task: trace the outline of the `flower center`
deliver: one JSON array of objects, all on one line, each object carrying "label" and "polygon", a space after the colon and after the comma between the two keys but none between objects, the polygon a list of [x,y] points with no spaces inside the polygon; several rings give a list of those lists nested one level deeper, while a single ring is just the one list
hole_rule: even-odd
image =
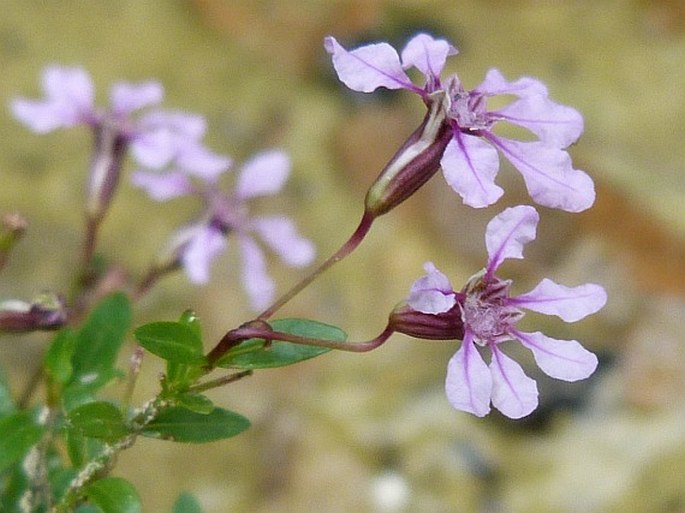
[{"label": "flower center", "polygon": [[511,339],[509,332],[510,328],[524,315],[522,311],[508,304],[510,280],[502,280],[496,277],[487,278],[480,272],[470,280],[464,289],[465,296],[462,305],[462,317],[464,324],[475,336],[475,342],[482,346],[500,342]]},{"label": "flower center", "polygon": [[489,129],[492,126],[493,122],[488,115],[487,108],[487,99],[485,95],[473,91],[469,92],[465,91],[456,77],[452,77],[447,87],[448,92],[451,102],[449,113],[449,117],[454,120],[462,131],[467,133],[476,131]]}]

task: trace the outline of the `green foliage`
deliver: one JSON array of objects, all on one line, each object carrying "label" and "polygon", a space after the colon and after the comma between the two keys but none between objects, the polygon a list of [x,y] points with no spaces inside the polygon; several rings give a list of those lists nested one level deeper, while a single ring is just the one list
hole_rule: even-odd
[{"label": "green foliage", "polygon": [[142,434],[148,437],[178,442],[191,443],[205,443],[232,437],[248,429],[250,425],[249,420],[239,414],[220,408],[214,408],[211,412],[204,414],[177,406],[165,409],[151,422],[143,429]]},{"label": "green foliage", "polygon": [[135,338],[145,349],[165,360],[174,361],[186,364],[204,364],[205,360],[201,339],[193,329],[186,324],[179,322],[166,322],[162,321],[143,325],[134,331]]},{"label": "green foliage", "polygon": [[43,428],[35,422],[33,413],[27,411],[20,411],[9,415],[0,420],[0,472],[4,472],[25,455],[29,449],[39,441],[43,433]]},{"label": "green foliage", "polygon": [[141,502],[138,493],[131,483],[122,478],[116,477],[108,477],[94,482],[84,488],[84,493],[87,500],[90,504],[95,506],[103,513],[141,513]]},{"label": "green foliage", "polygon": [[[274,341],[269,344],[264,339],[249,339],[236,346],[226,353],[218,362],[218,367],[251,369],[272,368],[290,365],[315,357],[328,352],[328,348],[290,343],[281,341]],[[346,334],[339,328],[315,321],[304,319],[284,319],[270,322],[271,327],[276,331],[304,337],[341,342],[346,341]]]},{"label": "green foliage", "polygon": [[[75,339],[71,362],[73,370],[63,392],[63,399],[66,409],[69,410],[79,405],[93,400],[95,392],[101,388],[117,375],[116,359],[130,326],[132,314],[129,301],[124,293],[113,293],[102,300],[92,311],[80,330],[75,333]],[[54,361],[63,361],[64,355],[54,357]],[[58,366],[59,370],[57,374],[63,377],[64,369]],[[65,348],[55,353],[67,353]],[[68,348],[70,342],[61,342]],[[54,372],[56,363],[52,365]]]},{"label": "green foliage", "polygon": [[103,401],[97,401],[82,405],[72,410],[69,414],[69,421],[72,427],[88,437],[97,438],[112,442],[126,435],[130,432],[124,421],[122,414],[113,404]]},{"label": "green foliage", "polygon": [[178,497],[173,506],[172,513],[203,513],[200,505],[196,498],[191,494],[187,492],[182,492]]},{"label": "green foliage", "polygon": [[7,383],[4,374],[0,368],[0,419],[14,411],[15,407],[8,384]]},{"label": "green foliage", "polygon": [[45,357],[44,364],[44,368],[47,375],[53,382],[62,385],[66,384],[71,379],[73,372],[73,368],[72,359],[77,340],[76,334],[67,327],[58,332],[48,350]]}]

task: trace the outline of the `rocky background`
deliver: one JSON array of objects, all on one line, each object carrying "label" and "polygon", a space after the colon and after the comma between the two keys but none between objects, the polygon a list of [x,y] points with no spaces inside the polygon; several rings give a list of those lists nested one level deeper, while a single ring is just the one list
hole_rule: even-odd
[{"label": "rocky background", "polygon": [[[527,249],[528,258],[502,269],[525,291],[546,275],[570,285],[593,281],[605,285],[610,301],[601,313],[573,326],[531,315],[526,324],[558,338],[577,338],[600,356],[600,370],[588,381],[568,385],[542,378],[531,364],[526,370],[540,380],[541,408],[529,418],[514,422],[492,413],[483,420],[451,409],[443,394],[445,366],[458,343],[418,341],[397,336],[379,350],[365,355],[335,353],[289,368],[263,371],[211,395],[218,404],[249,416],[254,428],[233,439],[200,447],[142,439],[121,457],[115,474],[130,477],[142,494],[145,512],[168,512],[179,491],[194,492],[207,513],[356,512],[513,512],[685,512],[685,152],[685,4],[680,0],[454,0],[450,1],[312,0],[124,0],[0,1],[0,200],[0,212],[19,210],[30,220],[29,231],[0,277],[0,298],[28,297],[46,288],[66,290],[82,237],[82,195],[90,148],[89,134],[80,128],[37,137],[10,117],[6,104],[14,95],[39,96],[38,74],[46,64],[82,65],[93,74],[102,104],[112,81],[160,79],[168,92],[164,105],[207,115],[211,148],[241,160],[260,149],[279,145],[291,153],[295,167],[285,195],[263,204],[265,211],[283,210],[294,217],[325,258],[356,227],[366,187],[423,116],[421,103],[406,92],[357,95],[338,83],[321,39],[331,33],[348,47],[383,39],[399,47],[418,30],[450,39],[461,51],[449,64],[467,86],[478,85],[489,67],[499,67],[509,79],[528,74],[547,82],[553,99],[577,108],[585,115],[586,132],[572,152],[576,164],[594,176],[599,191],[595,208],[578,215],[543,210],[538,240]],[[354,341],[372,338],[384,327],[386,315],[421,273],[423,261],[432,260],[458,284],[484,265],[483,226],[505,206],[528,201],[520,177],[505,165],[498,180],[508,192],[500,203],[482,212],[464,207],[439,174],[409,202],[378,222],[361,248],[284,309],[281,316],[306,316],[343,327]],[[212,284],[197,288],[179,275],[165,280],[137,309],[136,323],[177,318],[183,309],[194,308],[203,320],[208,345],[250,316],[237,280],[236,255],[230,252],[214,263]],[[99,249],[139,276],[172,229],[194,212],[192,203],[155,204],[125,182],[104,227]],[[44,350],[49,334],[0,338],[0,359],[18,395]],[[155,393],[160,362],[149,356],[135,397],[140,403]],[[280,290],[286,290],[301,274],[272,266]]]}]

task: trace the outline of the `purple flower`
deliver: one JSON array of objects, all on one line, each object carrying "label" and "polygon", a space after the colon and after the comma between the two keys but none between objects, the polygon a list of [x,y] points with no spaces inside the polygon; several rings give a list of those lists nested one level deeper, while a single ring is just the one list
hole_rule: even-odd
[{"label": "purple flower", "polygon": [[[273,300],[275,286],[266,269],[266,260],[262,250],[255,240],[255,236],[279,256],[286,265],[294,267],[303,267],[310,264],[315,256],[315,248],[309,240],[302,237],[291,219],[283,216],[251,217],[246,203],[253,198],[271,195],[279,192],[287,180],[290,170],[290,161],[286,153],[278,150],[260,152],[245,163],[237,177],[233,194],[224,194],[216,188],[216,177],[209,173],[197,173],[191,168],[180,166],[166,174],[139,170],[133,174],[132,180],[135,185],[142,188],[154,199],[160,201],[187,195],[197,195],[203,200],[204,208],[199,221],[181,229],[173,236],[169,246],[191,282],[200,284],[208,281],[211,262],[227,248],[227,236],[233,234],[237,240],[242,258],[242,283],[255,310],[263,309]],[[199,185],[190,177],[199,178]]]},{"label": "purple flower", "polygon": [[[531,197],[539,204],[572,212],[584,211],[594,203],[594,183],[585,172],[574,169],[565,148],[576,141],[583,130],[583,119],[575,109],[552,102],[548,97],[547,88],[540,81],[525,77],[509,83],[498,70],[491,68],[482,84],[467,92],[456,74],[449,76],[443,83],[440,77],[448,56],[457,54],[457,49],[447,42],[424,34],[418,34],[409,41],[400,55],[387,43],[370,44],[348,52],[332,37],[325,38],[325,47],[332,57],[338,77],[352,90],[368,93],[380,87],[391,89],[406,89],[420,95],[429,107],[437,91],[444,91],[448,99],[445,106],[447,119],[452,131],[452,138],[442,155],[441,164],[446,181],[462,198],[465,204],[475,207],[484,207],[496,202],[504,191],[494,183],[499,167],[498,150],[521,173]],[[525,128],[538,138],[534,141],[519,141],[496,135],[493,129],[500,120]],[[498,110],[488,110],[487,102],[491,96],[510,95],[517,99]],[[426,77],[424,86],[414,85],[405,70],[416,67]]]},{"label": "purple flower", "polygon": [[[516,328],[516,323],[524,314],[521,308],[559,317],[566,322],[574,322],[600,310],[606,302],[606,292],[597,284],[586,284],[569,288],[544,278],[531,292],[517,296],[510,296],[511,281],[499,278],[494,272],[506,258],[523,258],[522,252],[524,245],[534,239],[539,217],[534,208],[527,206],[517,206],[504,211],[488,223],[485,240],[489,258],[485,269],[473,276],[460,292],[455,292],[446,276],[431,263],[425,265],[426,275],[413,284],[407,303],[416,311],[435,315],[448,311],[458,304],[463,324],[463,343],[448,364],[446,383],[447,396],[453,407],[481,416],[487,415],[491,404],[509,418],[520,418],[532,412],[538,405],[538,393],[535,381],[525,375],[521,367],[500,349],[502,342],[516,340],[531,351],[538,366],[550,377],[567,381],[574,381],[586,378],[593,373],[597,365],[597,358],[576,341],[556,340],[539,332],[527,333]],[[479,349],[487,347],[491,354],[490,365],[485,364]]]},{"label": "purple flower", "polygon": [[110,90],[110,105],[108,109],[100,109],[95,106],[94,85],[88,73],[80,67],[73,68],[56,66],[49,66],[42,73],[42,86],[45,98],[37,101],[18,97],[11,102],[10,109],[15,118],[37,133],[46,133],[60,128],[87,125],[97,133],[107,132],[114,138],[122,138],[140,165],[153,168],[162,168],[176,158],[195,159],[200,162],[196,167],[201,167],[201,162],[216,156],[200,144],[206,129],[205,120],[199,115],[157,109],[148,111],[134,118],[133,114],[142,109],[157,106],[162,102],[164,94],[162,85],[155,81],[151,81],[135,84],[124,82],[115,83]]}]

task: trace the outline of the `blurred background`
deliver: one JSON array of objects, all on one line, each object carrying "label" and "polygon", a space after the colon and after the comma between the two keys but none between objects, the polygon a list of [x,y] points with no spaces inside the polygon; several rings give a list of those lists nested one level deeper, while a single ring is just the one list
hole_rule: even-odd
[{"label": "blurred background", "polygon": [[[347,48],[382,39],[399,48],[418,30],[451,40],[461,52],[447,64],[469,88],[478,85],[490,67],[498,67],[510,80],[526,74],[547,82],[552,99],[579,109],[585,115],[586,133],[571,151],[576,165],[594,176],[598,193],[595,208],[576,215],[542,209],[538,240],[527,248],[527,259],[503,265],[501,274],[516,279],[514,293],[527,291],[545,276],[568,285],[597,281],[607,289],[610,301],[603,311],[573,326],[529,314],[523,326],[559,338],[576,338],[600,356],[600,370],[590,379],[573,385],[545,379],[525,354],[516,355],[539,382],[541,406],[532,416],[515,422],[494,413],[482,420],[450,408],[443,391],[445,367],[459,343],[418,341],[398,335],[369,355],[335,353],[285,369],[266,370],[211,395],[217,404],[247,415],[255,424],[247,433],[223,442],[194,447],[144,439],[121,455],[115,474],[130,478],[142,493],[145,512],[168,512],[179,491],[194,492],[207,512],[353,512],[685,512],[685,82],[685,3],[681,0],[454,0],[450,1],[314,0],[75,1],[1,0],[0,29],[0,212],[19,211],[29,220],[29,230],[0,277],[0,298],[29,298],[44,289],[67,290],[83,234],[82,200],[91,142],[88,130],[76,128],[38,137],[10,117],[6,104],[15,96],[39,97],[39,73],[47,64],[82,65],[93,75],[101,105],[113,81],[159,79],[166,87],[165,107],[202,113],[209,121],[208,145],[241,161],[260,149],[279,146],[291,153],[295,167],[284,195],[259,204],[260,211],[288,213],[317,245],[321,259],[334,251],[357,225],[366,188],[423,116],[422,102],[407,92],[352,93],[337,81],[321,39],[331,33]],[[504,163],[498,181],[508,191],[496,206],[478,211],[464,207],[439,174],[408,202],[378,221],[361,248],[288,305],[278,316],[306,316],[343,327],[354,341],[373,338],[385,325],[387,313],[404,297],[427,259],[435,262],[459,286],[486,263],[483,235],[486,222],[506,206],[529,201],[519,175]],[[237,280],[237,255],[233,248],[214,263],[210,286],[192,287],[181,274],[166,279],[137,306],[135,323],[176,319],[185,308],[194,308],[203,321],[207,345],[251,316]],[[139,277],[175,227],[189,219],[197,205],[181,200],[157,205],[124,180],[103,229],[98,250]],[[0,360],[18,396],[42,354],[50,335],[35,334],[0,338]],[[160,362],[149,356],[135,398],[140,403],[156,393]],[[282,292],[304,274],[280,267],[274,258],[270,268]]]}]

